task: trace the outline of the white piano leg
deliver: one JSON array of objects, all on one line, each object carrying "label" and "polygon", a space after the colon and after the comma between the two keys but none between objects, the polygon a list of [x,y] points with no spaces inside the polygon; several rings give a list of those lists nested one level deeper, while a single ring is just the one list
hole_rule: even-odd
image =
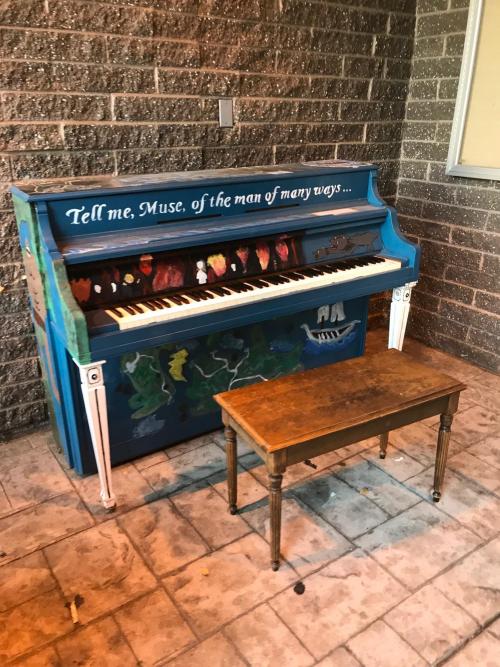
[{"label": "white piano leg", "polygon": [[393,294],[390,313],[389,338],[388,341],[388,348],[394,348],[402,350],[408,317],[410,306],[410,302],[412,287],[416,285],[416,281],[393,289]]},{"label": "white piano leg", "polygon": [[107,411],[106,392],[103,378],[102,365],[106,362],[97,362],[83,365],[78,364],[80,373],[82,391],[97,467],[100,485],[100,495],[103,506],[108,510],[113,510],[116,506],[116,501],[112,487],[110,453]]}]

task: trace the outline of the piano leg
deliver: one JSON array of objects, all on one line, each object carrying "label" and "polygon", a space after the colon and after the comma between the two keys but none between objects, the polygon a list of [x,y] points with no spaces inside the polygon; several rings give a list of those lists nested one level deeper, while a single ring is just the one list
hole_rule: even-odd
[{"label": "piano leg", "polygon": [[410,306],[410,302],[412,287],[416,285],[416,281],[393,289],[393,294],[390,313],[389,338],[388,343],[388,348],[394,348],[402,350],[405,333]]},{"label": "piano leg", "polygon": [[106,397],[106,392],[103,379],[102,365],[106,362],[96,362],[91,364],[81,365],[77,364],[79,368],[83,398],[97,466],[100,486],[100,495],[103,506],[108,510],[113,510],[116,506],[116,500],[112,488],[110,453],[108,425]]}]

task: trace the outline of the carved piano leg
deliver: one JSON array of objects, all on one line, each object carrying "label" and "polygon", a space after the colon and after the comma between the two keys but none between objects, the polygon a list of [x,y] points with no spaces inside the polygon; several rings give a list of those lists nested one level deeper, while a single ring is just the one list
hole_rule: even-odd
[{"label": "carved piano leg", "polygon": [[390,313],[390,320],[389,333],[388,348],[394,348],[402,350],[405,333],[410,306],[410,302],[412,287],[417,284],[413,282],[394,289],[393,294]]},{"label": "carved piano leg", "polygon": [[92,364],[78,365],[80,373],[82,391],[97,467],[100,485],[100,495],[103,506],[108,510],[113,510],[116,506],[116,500],[112,488],[110,453],[106,397],[106,393],[103,378],[102,366],[104,362],[97,362]]},{"label": "carved piano leg", "polygon": [[386,432],[387,433],[380,434],[379,437],[379,458],[381,459],[385,459],[386,457],[387,448],[388,444],[388,435],[390,435]]},{"label": "carved piano leg", "polygon": [[226,444],[227,472],[229,510],[232,515],[237,514],[237,450],[236,433],[232,427],[227,424],[224,429]]}]

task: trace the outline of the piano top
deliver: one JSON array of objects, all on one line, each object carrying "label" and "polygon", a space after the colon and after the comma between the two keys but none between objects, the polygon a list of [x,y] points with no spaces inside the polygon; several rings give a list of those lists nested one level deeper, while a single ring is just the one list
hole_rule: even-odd
[{"label": "piano top", "polygon": [[201,181],[206,185],[223,182],[243,182],[257,179],[265,180],[288,175],[301,174],[307,175],[338,174],[354,170],[359,171],[375,170],[376,166],[370,163],[339,160],[322,160],[289,164],[191,171],[183,171],[155,174],[115,176],[85,177],[23,182],[19,182],[11,187],[12,192],[25,201],[38,201],[107,194],[118,191],[137,192],[149,190],[160,190],[182,186],[196,185]]}]

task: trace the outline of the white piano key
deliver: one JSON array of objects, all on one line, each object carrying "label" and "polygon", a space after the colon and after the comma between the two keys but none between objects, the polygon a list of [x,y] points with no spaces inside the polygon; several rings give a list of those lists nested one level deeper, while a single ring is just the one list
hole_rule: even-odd
[{"label": "white piano key", "polygon": [[[222,296],[210,291],[210,285],[202,291],[212,293],[215,298],[197,301],[186,294],[183,298],[188,298],[188,303],[177,305],[167,297],[157,297],[151,296],[147,301],[164,299],[171,303],[171,307],[166,307],[162,309],[151,310],[142,305],[143,313],[131,315],[122,308],[114,308],[122,313],[122,317],[117,316],[110,310],[105,310],[119,325],[120,330],[128,329],[155,323],[170,321],[199,314],[209,313],[218,310],[249,304],[256,301],[303,292],[327,286],[351,281],[357,279],[401,269],[401,261],[383,258],[383,262],[356,267],[297,280],[289,280],[289,282],[275,285],[267,281],[267,287],[259,287],[248,285],[252,290]],[[247,280],[257,280],[266,283],[265,276],[256,276]],[[141,305],[141,301],[133,305]],[[301,269],[296,269],[299,274]]]}]

